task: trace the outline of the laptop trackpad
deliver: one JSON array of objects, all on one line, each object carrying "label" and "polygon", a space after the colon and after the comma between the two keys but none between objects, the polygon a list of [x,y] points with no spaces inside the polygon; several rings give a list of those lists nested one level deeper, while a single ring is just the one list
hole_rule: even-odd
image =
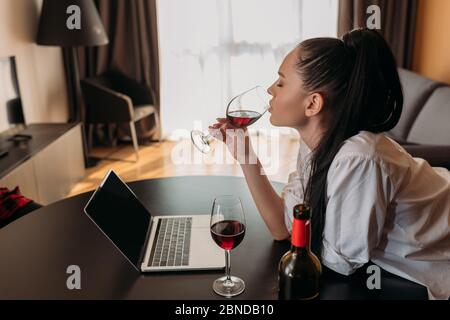
[{"label": "laptop trackpad", "polygon": [[220,269],[225,267],[225,257],[224,250],[219,247],[214,241],[211,236],[210,229],[210,216],[208,215],[193,216],[191,240],[191,247],[189,267],[198,267],[204,269]]}]

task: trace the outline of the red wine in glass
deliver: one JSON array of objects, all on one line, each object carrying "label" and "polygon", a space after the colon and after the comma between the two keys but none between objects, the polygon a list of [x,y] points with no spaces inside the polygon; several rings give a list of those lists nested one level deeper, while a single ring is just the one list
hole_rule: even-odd
[{"label": "red wine in glass", "polygon": [[258,120],[262,115],[261,113],[255,111],[245,110],[235,110],[237,111],[232,111],[227,114],[228,119],[234,126],[239,127],[246,127],[252,124]]},{"label": "red wine in glass", "polygon": [[243,239],[245,234],[245,225],[239,221],[233,220],[224,220],[214,223],[211,227],[211,234],[213,239],[219,246],[225,250],[231,250],[239,245]]},{"label": "red wine in glass", "polygon": [[[268,110],[270,101],[272,97],[267,91],[260,86],[256,86],[238,95],[231,99],[227,106],[226,111],[227,120],[238,128],[244,128],[256,122]],[[207,154],[213,149],[212,142],[216,139],[211,135],[198,130],[191,130],[191,140],[196,148],[203,153]]]},{"label": "red wine in glass", "polygon": [[232,297],[241,294],[245,288],[245,284],[243,280],[235,276],[230,276],[231,257],[230,259],[231,250],[237,247],[242,241],[245,235],[246,229],[245,217],[241,201],[238,197],[230,195],[224,195],[215,198],[211,212],[210,227],[211,234],[213,241],[225,251],[226,271],[226,275],[217,279],[213,282],[213,290],[218,294],[225,297]]}]

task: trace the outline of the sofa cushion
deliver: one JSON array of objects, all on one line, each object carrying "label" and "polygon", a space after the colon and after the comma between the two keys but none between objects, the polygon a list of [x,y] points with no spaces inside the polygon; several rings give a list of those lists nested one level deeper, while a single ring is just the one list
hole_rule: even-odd
[{"label": "sofa cushion", "polygon": [[440,87],[435,90],[425,104],[414,123],[407,138],[408,142],[436,145],[450,145],[450,131],[449,127],[450,121],[450,87]]},{"label": "sofa cushion", "polygon": [[415,120],[422,108],[424,104],[430,96],[434,89],[445,84],[443,84],[421,76],[415,73],[402,69],[398,69],[403,90],[404,100],[402,115],[396,127],[389,132],[390,136],[397,140],[403,140],[407,139],[410,130]]}]

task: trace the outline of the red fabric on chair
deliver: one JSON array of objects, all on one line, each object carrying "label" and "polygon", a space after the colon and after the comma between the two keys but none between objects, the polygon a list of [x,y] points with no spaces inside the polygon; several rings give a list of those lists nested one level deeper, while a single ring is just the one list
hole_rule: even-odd
[{"label": "red fabric on chair", "polygon": [[9,219],[11,217],[21,208],[33,201],[25,197],[21,194],[18,186],[12,190],[10,190],[7,188],[0,188],[0,221]]}]

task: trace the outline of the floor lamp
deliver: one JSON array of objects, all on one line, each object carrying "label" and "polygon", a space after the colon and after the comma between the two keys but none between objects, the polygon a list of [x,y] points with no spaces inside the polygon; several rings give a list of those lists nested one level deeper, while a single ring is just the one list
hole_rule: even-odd
[{"label": "floor lamp", "polygon": [[[62,47],[64,60],[69,101],[69,122],[82,122],[83,126],[85,119],[83,109],[83,104],[77,58],[76,47],[99,46],[108,44],[108,39],[93,0],[44,0],[42,7],[37,38],[37,44],[49,46],[58,46]],[[85,164],[86,168],[92,166],[89,159],[84,126],[82,130]]]}]

